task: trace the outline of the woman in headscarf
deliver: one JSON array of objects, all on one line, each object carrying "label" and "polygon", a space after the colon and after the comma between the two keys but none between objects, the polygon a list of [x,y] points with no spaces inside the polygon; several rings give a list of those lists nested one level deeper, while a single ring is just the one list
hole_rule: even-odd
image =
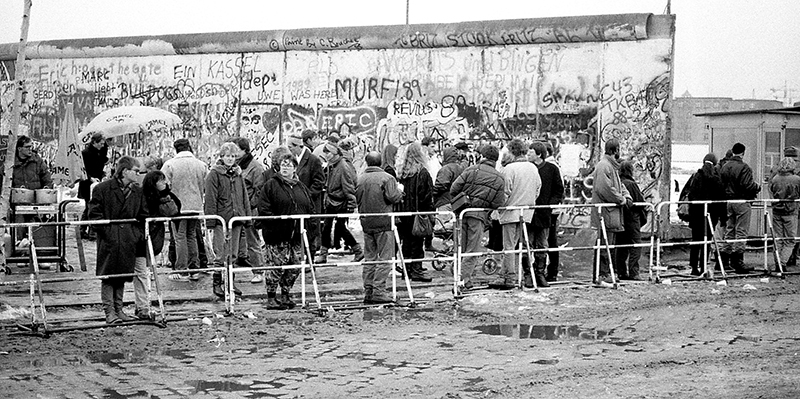
[{"label": "woman in headscarf", "polygon": [[[688,181],[685,189],[689,189],[688,201],[696,201],[725,200],[725,192],[718,169],[716,168],[717,158],[712,152],[703,157],[703,165]],[[713,231],[707,224],[704,204],[691,204],[689,208],[689,224],[692,234],[691,241],[700,241],[711,239]],[[690,247],[690,259],[691,275],[700,276],[704,271],[705,259],[699,259],[704,244],[695,244]],[[726,206],[723,202],[715,204],[708,204],[708,212],[711,216],[712,224],[716,226],[719,221],[725,217]]]},{"label": "woman in headscarf", "polygon": [[[404,198],[399,210],[403,212],[433,211],[433,180],[425,167],[427,158],[419,142],[415,142],[408,145],[405,152],[397,160],[397,167],[398,181],[404,186]],[[412,235],[414,216],[398,217],[398,229],[402,244],[402,252],[405,259],[420,259],[425,257],[424,246],[424,237]],[[409,276],[412,281],[431,282],[431,278],[425,275],[421,261],[410,262],[408,269]]]},{"label": "woman in headscarf", "polygon": [[[299,181],[296,172],[298,162],[295,156],[290,153],[273,159],[273,163],[277,166],[278,172],[266,182],[259,195],[258,208],[259,216],[270,216],[308,214],[314,213],[311,195],[307,187]],[[262,221],[262,233],[266,246],[265,257],[266,263],[273,266],[296,265],[304,258],[299,219],[270,219]],[[299,273],[299,268],[280,269],[276,268],[267,270],[266,277],[267,300],[266,307],[270,310],[281,310],[294,308],[295,304],[291,299],[290,292]],[[281,288],[281,298],[277,298],[277,287]]]}]

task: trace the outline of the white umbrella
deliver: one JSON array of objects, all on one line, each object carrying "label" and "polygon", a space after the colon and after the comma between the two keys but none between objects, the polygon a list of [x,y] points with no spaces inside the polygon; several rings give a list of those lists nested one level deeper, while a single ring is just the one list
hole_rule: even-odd
[{"label": "white umbrella", "polygon": [[65,115],[59,130],[58,147],[52,168],[52,178],[55,185],[72,185],[75,181],[86,179],[85,168],[81,151],[81,145],[77,135],[78,128],[73,109],[73,103],[67,103]]},{"label": "white umbrella", "polygon": [[79,137],[83,143],[87,141],[86,136],[98,132],[102,133],[107,138],[137,133],[141,130],[148,132],[163,129],[170,129],[174,127],[179,127],[182,123],[181,118],[177,115],[159,108],[144,106],[123,106],[116,108],[110,109],[100,113],[84,128]]}]

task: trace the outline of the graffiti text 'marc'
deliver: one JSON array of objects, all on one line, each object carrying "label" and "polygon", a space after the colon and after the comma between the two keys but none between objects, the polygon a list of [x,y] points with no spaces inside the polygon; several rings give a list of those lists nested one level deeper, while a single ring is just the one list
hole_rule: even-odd
[{"label": "graffiti text 'marc'", "polygon": [[319,130],[325,131],[334,130],[341,130],[341,125],[346,124],[350,127],[350,131],[357,134],[374,132],[377,126],[377,116],[374,108],[367,106],[360,106],[356,107],[334,108],[321,108],[317,121]]}]

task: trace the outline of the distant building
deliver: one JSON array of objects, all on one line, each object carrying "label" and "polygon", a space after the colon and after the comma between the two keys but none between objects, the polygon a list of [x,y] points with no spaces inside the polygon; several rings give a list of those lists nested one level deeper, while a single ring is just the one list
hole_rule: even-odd
[{"label": "distant building", "polygon": [[736,100],[725,97],[694,97],[687,91],[680,97],[673,99],[672,118],[672,144],[708,144],[710,139],[710,132],[707,128],[706,119],[694,115],[701,113],[730,112],[754,110],[772,109],[784,107],[780,101],[771,100],[743,99]]}]

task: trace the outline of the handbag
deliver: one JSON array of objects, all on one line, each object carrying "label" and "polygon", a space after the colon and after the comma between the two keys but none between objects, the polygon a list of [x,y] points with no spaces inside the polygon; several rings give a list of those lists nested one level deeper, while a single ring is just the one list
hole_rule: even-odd
[{"label": "handbag", "polygon": [[[690,204],[686,203],[681,203],[678,205],[677,214],[679,219],[688,223],[690,219],[689,209],[690,211]],[[694,173],[687,182],[679,197],[679,201],[689,201],[689,196],[691,192],[691,185],[694,181],[695,177]]]},{"label": "handbag", "polygon": [[177,205],[173,199],[169,196],[165,196],[160,199],[160,203],[158,209],[160,216],[169,217],[175,216],[179,214],[179,210]]},{"label": "handbag", "polygon": [[[433,223],[431,217],[436,215],[415,215],[413,224],[412,229],[412,235],[418,237],[425,237],[429,236],[433,234]],[[419,197],[417,194],[416,198],[416,206],[417,212],[419,209]],[[417,181],[418,175],[415,179],[415,190],[418,186]]]}]

